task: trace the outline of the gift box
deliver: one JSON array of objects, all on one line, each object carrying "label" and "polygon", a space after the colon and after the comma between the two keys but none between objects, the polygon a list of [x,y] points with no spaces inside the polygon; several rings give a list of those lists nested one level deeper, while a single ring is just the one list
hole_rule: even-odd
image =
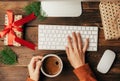
[{"label": "gift box", "polygon": [[120,37],[120,1],[118,0],[106,0],[108,1],[104,0],[101,0],[99,7],[100,7],[100,12],[103,26],[105,38],[107,40],[119,39]]},{"label": "gift box", "polygon": [[5,25],[4,29],[0,32],[0,38],[4,37],[4,44],[6,45],[21,46],[22,45],[27,47],[33,50],[35,50],[36,45],[30,42],[23,39],[22,38],[22,29],[23,31],[22,26],[23,24],[27,23],[32,20],[36,18],[36,17],[33,12],[32,14],[31,14],[23,18],[22,19],[22,15],[14,15],[12,10],[7,10],[7,14],[5,16]]},{"label": "gift box", "polygon": [[[17,42],[13,39],[12,40],[11,44],[10,42],[9,44],[9,39],[10,39],[8,34],[7,33],[4,37],[4,45],[10,45],[17,46],[21,46],[21,44]],[[13,22],[17,21],[18,20],[22,19],[22,15],[13,15]],[[20,31],[14,30],[15,35],[20,38],[22,38],[22,31]],[[5,16],[5,25],[8,26],[9,24],[9,19],[7,13]],[[22,28],[22,26],[17,26],[20,28]]]}]

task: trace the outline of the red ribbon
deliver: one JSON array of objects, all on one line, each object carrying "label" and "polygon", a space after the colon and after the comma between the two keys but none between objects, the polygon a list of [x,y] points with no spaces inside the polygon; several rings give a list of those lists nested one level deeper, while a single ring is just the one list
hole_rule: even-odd
[{"label": "red ribbon", "polygon": [[27,47],[32,49],[35,50],[35,47],[36,45],[22,39],[17,37],[15,33],[15,30],[18,31],[22,32],[22,28],[20,26],[36,18],[37,17],[33,14],[35,13],[33,13],[29,15],[24,18],[14,22],[14,16],[12,11],[10,10],[7,11],[8,21],[8,25],[6,26],[5,27],[3,31],[1,32],[0,33],[0,37],[4,37],[7,33],[8,35],[8,45],[13,45],[13,40],[14,40],[22,45],[27,46]]}]

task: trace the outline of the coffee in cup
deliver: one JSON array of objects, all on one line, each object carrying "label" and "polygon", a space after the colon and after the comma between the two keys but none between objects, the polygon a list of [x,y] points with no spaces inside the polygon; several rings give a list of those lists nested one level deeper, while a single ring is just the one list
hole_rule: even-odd
[{"label": "coffee in cup", "polygon": [[44,75],[48,77],[54,77],[58,76],[61,72],[63,67],[63,65],[62,61],[60,57],[54,54],[49,54],[45,56],[44,56],[42,60],[42,65],[41,70]]}]

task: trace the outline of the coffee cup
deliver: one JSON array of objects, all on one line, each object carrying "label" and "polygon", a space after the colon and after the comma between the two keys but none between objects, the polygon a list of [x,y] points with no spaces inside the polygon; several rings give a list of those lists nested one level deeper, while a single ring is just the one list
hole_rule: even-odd
[{"label": "coffee cup", "polygon": [[49,77],[54,77],[58,76],[61,72],[63,68],[63,64],[61,58],[58,56],[54,54],[47,54],[49,55],[45,55],[42,60],[41,72],[46,76]]}]

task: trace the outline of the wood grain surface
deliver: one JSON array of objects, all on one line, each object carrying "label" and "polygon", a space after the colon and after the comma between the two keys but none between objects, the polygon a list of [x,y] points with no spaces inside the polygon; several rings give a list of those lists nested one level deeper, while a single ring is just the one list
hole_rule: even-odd
[{"label": "wood grain surface", "polygon": [[[36,44],[37,46],[38,40],[38,24],[51,24],[70,25],[75,25],[94,26],[98,26],[99,28],[99,36],[98,47],[98,51],[96,52],[87,52],[86,55],[86,62],[88,62],[95,75],[98,80],[99,81],[120,81],[120,40],[118,40],[106,41],[104,38],[104,33],[102,28],[102,24],[100,15],[99,6],[99,2],[82,2],[83,13],[82,14],[80,17],[50,17],[43,21],[36,19],[24,25],[23,30],[24,28],[24,37],[22,37],[26,40]],[[2,64],[0,64],[0,81],[25,81],[27,76],[28,76],[27,66],[29,62],[32,57],[38,55],[42,55],[50,53],[54,53],[60,56],[62,59],[64,63],[64,68],[62,72],[58,77],[52,78],[48,78],[41,74],[41,76],[40,81],[78,81],[77,77],[74,74],[72,70],[74,69],[70,66],[70,65],[66,57],[65,51],[59,51],[51,50],[53,51],[45,50],[36,50],[34,51],[28,48],[23,46],[19,47],[12,47],[14,46],[10,47],[14,50],[17,55],[18,59],[18,63],[14,65],[10,66]],[[21,14],[24,16],[26,16],[24,11],[23,10],[24,7],[34,1],[37,1],[35,0],[0,0],[0,32],[4,27],[4,15],[6,14],[6,10],[11,9],[9,10],[13,10],[15,14]],[[103,53],[106,49],[109,49],[114,50],[117,56],[115,61],[112,67],[109,72],[105,75],[100,73],[96,70],[96,67]],[[0,51],[3,47],[3,38],[0,38]]]}]

